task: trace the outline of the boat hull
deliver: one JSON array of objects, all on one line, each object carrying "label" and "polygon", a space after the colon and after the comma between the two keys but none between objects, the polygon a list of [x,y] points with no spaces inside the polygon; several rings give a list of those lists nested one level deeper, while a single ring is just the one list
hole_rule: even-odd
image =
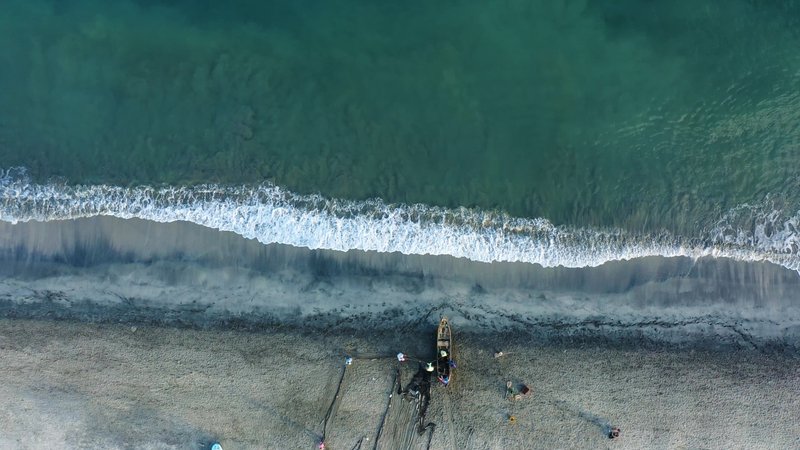
[{"label": "boat hull", "polygon": [[453,361],[453,350],[452,331],[448,319],[442,316],[437,332],[436,370],[437,378],[440,383],[446,386],[452,382],[453,370],[454,366]]}]

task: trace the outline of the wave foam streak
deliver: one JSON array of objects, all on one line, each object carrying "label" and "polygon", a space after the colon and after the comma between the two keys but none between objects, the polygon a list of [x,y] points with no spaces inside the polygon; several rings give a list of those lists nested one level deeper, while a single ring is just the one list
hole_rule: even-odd
[{"label": "wave foam streak", "polygon": [[451,209],[421,205],[392,205],[379,200],[353,201],[325,198],[318,195],[299,195],[269,184],[252,187],[205,185],[190,187],[122,187],[103,185],[34,184],[17,168],[0,175],[0,220],[11,222],[64,220],[103,215],[121,218],[137,218],[159,222],[187,221],[223,231],[230,231],[265,244],[277,243],[313,249],[358,250],[425,255],[446,255],[484,262],[502,261],[535,263],[547,267],[578,267],[597,266],[609,261],[651,256],[685,256],[694,258],[711,255],[751,261],[767,260],[795,270],[800,269],[796,245],[788,249],[765,245],[767,241],[743,237],[747,232],[731,233],[723,223],[705,239],[685,239],[665,233],[660,234],[636,235],[620,230],[573,229],[554,225],[545,219],[522,219],[501,213],[463,208]]}]

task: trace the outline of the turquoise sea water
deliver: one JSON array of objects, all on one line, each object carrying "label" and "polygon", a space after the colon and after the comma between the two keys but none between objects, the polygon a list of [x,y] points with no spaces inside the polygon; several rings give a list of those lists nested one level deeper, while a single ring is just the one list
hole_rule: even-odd
[{"label": "turquoise sea water", "polygon": [[[542,0],[407,2],[347,0],[307,1],[4,0],[0,20],[0,168],[26,168],[5,173],[0,184],[3,220],[53,219],[102,214],[158,220],[188,220],[270,242],[345,250],[353,248],[456,255],[478,260],[518,260],[552,265],[591,265],[631,256],[720,254],[747,260],[766,258],[796,269],[800,250],[800,3],[792,1],[712,0],[641,1]],[[316,193],[336,201],[302,196]]]}]

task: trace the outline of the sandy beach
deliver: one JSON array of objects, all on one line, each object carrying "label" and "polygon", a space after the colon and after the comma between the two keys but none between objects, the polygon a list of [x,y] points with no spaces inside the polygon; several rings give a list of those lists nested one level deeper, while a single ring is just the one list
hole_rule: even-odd
[{"label": "sandy beach", "polygon": [[377,328],[418,329],[428,318],[445,313],[459,317],[462,329],[493,332],[518,330],[537,336],[544,341],[612,341],[795,351],[800,343],[800,304],[796,301],[800,278],[797,273],[770,263],[746,263],[726,259],[642,258],[580,269],[548,268],[522,263],[478,263],[454,257],[311,250],[281,245],[264,245],[250,239],[184,222],[165,223],[98,217],[80,220],[0,224],[0,311],[7,317],[139,322],[169,325],[260,327],[267,324],[317,328],[326,331]]},{"label": "sandy beach", "polygon": [[[424,358],[431,341],[416,333],[383,333],[372,330],[322,335],[295,329],[267,329],[260,331],[200,330],[58,321],[1,320],[0,325],[0,384],[5,405],[0,418],[0,442],[7,448],[207,448],[214,440],[229,448],[312,449],[323,435],[330,449],[377,448],[486,449],[519,448],[796,448],[800,442],[796,421],[800,405],[800,362],[796,358],[745,351],[727,352],[652,350],[606,346],[536,346],[518,335],[457,334],[458,376],[449,388],[434,388],[427,420],[436,424],[434,431],[416,435],[411,405],[393,392],[396,369],[401,367],[401,382],[409,382],[414,363],[401,366],[392,354],[399,348]],[[520,400],[505,399],[505,382],[530,384],[534,393]],[[607,426],[621,427],[621,437],[611,441],[604,433]],[[345,354],[355,356],[352,366],[344,366]],[[501,344],[505,357],[495,358],[494,353]],[[336,400],[335,393],[340,376],[343,380]]]},{"label": "sandy beach", "polygon": [[[773,265],[720,260],[649,258],[582,269],[546,269],[526,264],[482,264],[453,258],[324,251],[265,245],[233,235],[185,223],[157,224],[145,221],[98,218],[59,222],[0,224],[0,314],[0,393],[7,404],[0,416],[0,442],[11,448],[206,448],[215,441],[229,448],[312,449],[324,438],[328,449],[465,448],[796,448],[800,443],[796,420],[800,405],[800,362],[797,350],[800,315],[796,302],[797,274]],[[415,361],[400,364],[395,356],[400,351],[424,360],[432,359],[435,327],[440,315],[449,315],[455,328],[457,373],[450,388],[434,388],[426,420],[436,425],[420,435],[416,431],[415,406],[396,392],[407,385],[418,368]],[[517,392],[526,383],[533,393],[515,402],[505,398],[508,380]],[[623,430],[618,440],[606,437],[612,425]]]}]

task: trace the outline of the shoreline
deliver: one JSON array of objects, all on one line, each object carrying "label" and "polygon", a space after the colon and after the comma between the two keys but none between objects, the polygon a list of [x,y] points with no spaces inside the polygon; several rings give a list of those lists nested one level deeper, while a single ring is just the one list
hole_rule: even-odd
[{"label": "shoreline", "polygon": [[[482,264],[453,258],[316,251],[260,243],[187,223],[158,224],[139,220],[95,219],[0,226],[0,392],[10,406],[0,416],[0,442],[8,446],[165,449],[207,446],[217,440],[226,448],[312,449],[324,435],[328,448],[614,448],[791,448],[800,442],[794,424],[800,405],[800,313],[793,296],[799,275],[771,264],[744,264],[733,261],[650,258],[585,269],[549,269],[523,264]],[[414,434],[413,406],[395,393],[397,373],[403,387],[417,367],[397,364],[398,351],[424,359],[433,352],[433,336],[439,315],[447,315],[454,326],[458,372],[450,389],[434,389],[427,418],[437,426],[426,434]],[[533,396],[513,403],[504,397],[506,381],[532,386]],[[608,440],[606,429],[613,425],[623,429],[620,439]],[[345,355],[354,357],[353,366],[344,366]]]},{"label": "shoreline", "polygon": [[410,331],[433,314],[448,314],[464,329],[489,332],[516,331],[544,343],[599,340],[706,348],[749,348],[767,351],[796,351],[800,346],[800,305],[794,294],[800,286],[799,274],[769,263],[744,263],[721,259],[653,258],[617,262],[586,269],[547,268],[521,263],[479,263],[449,257],[310,250],[279,245],[265,246],[253,240],[183,222],[163,224],[133,219],[127,220],[101,217],[60,222],[0,223],[0,313],[4,317],[70,319],[99,322],[116,321],[197,327],[256,328],[267,325],[310,326],[323,331],[382,326],[388,322]]}]

